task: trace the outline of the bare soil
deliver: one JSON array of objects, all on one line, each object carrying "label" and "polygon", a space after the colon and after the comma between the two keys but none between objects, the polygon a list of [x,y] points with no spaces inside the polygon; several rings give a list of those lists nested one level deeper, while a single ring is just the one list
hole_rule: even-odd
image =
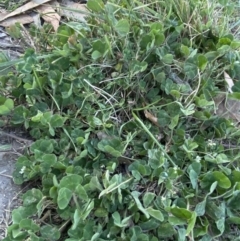
[{"label": "bare soil", "polygon": [[[22,187],[14,184],[12,177],[12,173],[14,169],[14,165],[16,160],[19,155],[14,149],[13,145],[16,146],[15,141],[9,140],[10,138],[0,135],[0,241],[4,238],[6,234],[6,230],[11,221],[11,210],[20,205],[19,196],[22,192]],[[20,146],[20,142],[18,145]]]},{"label": "bare soil", "polygon": [[[20,129],[19,131],[8,130],[4,133],[0,128],[0,240],[6,237],[7,232],[7,228],[11,223],[11,211],[21,205],[21,195],[28,190],[28,185],[23,186],[15,185],[13,181],[12,174],[14,170],[15,163],[17,159],[22,153],[24,149],[30,142],[26,139],[22,138],[23,135]],[[0,56],[6,56],[9,60],[13,60],[19,58],[24,51],[24,46],[20,41],[12,39],[7,33],[3,27],[0,27]],[[8,73],[9,69],[0,69],[0,74],[3,75]],[[0,121],[1,125],[5,122],[2,118]]]}]

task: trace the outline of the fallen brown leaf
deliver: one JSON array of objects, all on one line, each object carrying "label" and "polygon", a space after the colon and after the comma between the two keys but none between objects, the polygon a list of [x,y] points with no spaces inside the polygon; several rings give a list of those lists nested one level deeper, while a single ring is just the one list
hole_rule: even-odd
[{"label": "fallen brown leaf", "polygon": [[228,118],[232,119],[234,123],[240,123],[240,111],[239,113],[240,107],[240,101],[238,100],[226,99],[227,95],[225,94],[220,94],[214,98],[214,100],[216,108],[216,115],[220,116],[221,117]]},{"label": "fallen brown leaf", "polygon": [[57,14],[59,13],[56,13],[52,6],[51,6],[48,4],[44,5],[43,5],[36,7],[37,11],[41,13],[41,16],[44,20],[52,25],[55,31],[57,31],[57,30],[59,26],[60,19],[61,17]]},{"label": "fallen brown leaf", "polygon": [[63,0],[63,4],[60,8],[60,15],[74,20],[74,19],[79,21],[86,22],[85,18],[87,15],[88,11],[85,4],[81,4],[73,2],[74,1],[65,0],[64,2]]},{"label": "fallen brown leaf", "polygon": [[36,1],[31,1],[18,8],[12,12],[4,16],[0,15],[0,22],[6,19],[14,16],[17,15],[21,14],[31,9],[35,8],[40,5],[48,2],[52,0],[34,0]]},{"label": "fallen brown leaf", "polygon": [[145,117],[150,120],[153,124],[159,126],[157,117],[156,117],[146,110],[144,110]]},{"label": "fallen brown leaf", "polygon": [[3,13],[4,14],[7,13],[6,9],[0,7],[0,14],[1,18]]},{"label": "fallen brown leaf", "polygon": [[231,77],[225,72],[224,73],[224,77],[226,82],[228,86],[228,90],[231,94],[232,92],[232,88],[234,85],[234,83]]},{"label": "fallen brown leaf", "polygon": [[8,12],[1,12],[0,15],[0,19],[1,19],[8,15]]},{"label": "fallen brown leaf", "polygon": [[28,24],[33,22],[34,21],[32,17],[26,14],[22,14],[22,15],[11,17],[7,19],[3,20],[5,21],[0,22],[0,26],[7,27],[8,27],[15,24],[15,23]]}]

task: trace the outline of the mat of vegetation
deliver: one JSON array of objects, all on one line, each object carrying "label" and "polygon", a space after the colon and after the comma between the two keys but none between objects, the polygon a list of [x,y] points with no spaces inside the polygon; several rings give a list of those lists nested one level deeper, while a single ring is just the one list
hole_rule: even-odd
[{"label": "mat of vegetation", "polygon": [[[198,1],[194,0],[144,1],[124,0],[114,1],[88,0],[87,5],[90,12],[86,23],[74,22],[63,23],[56,33],[49,33],[50,26],[45,24],[43,29],[30,28],[31,34],[38,39],[39,54],[28,48],[23,58],[13,62],[2,62],[0,112],[4,124],[24,127],[35,141],[22,157],[18,158],[14,174],[14,183],[21,184],[28,181],[36,183],[36,187],[23,194],[23,205],[12,212],[12,224],[4,241],[27,240],[35,241],[56,240],[76,241],[113,240],[147,241],[192,240],[240,240],[240,193],[239,144],[240,130],[232,121],[216,115],[215,96],[227,92],[224,71],[236,82],[227,97],[238,100],[240,96],[240,62],[239,53],[240,42],[229,33],[225,16],[234,13],[234,3],[229,1]],[[5,69],[13,64],[15,68]]]}]

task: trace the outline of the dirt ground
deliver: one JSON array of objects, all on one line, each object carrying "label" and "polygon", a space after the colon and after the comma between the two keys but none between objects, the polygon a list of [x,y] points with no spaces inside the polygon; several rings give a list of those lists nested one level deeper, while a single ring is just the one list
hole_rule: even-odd
[{"label": "dirt ground", "polygon": [[20,142],[19,144],[7,137],[0,135],[0,240],[2,240],[5,236],[6,229],[8,225],[9,225],[11,221],[10,216],[11,210],[19,205],[19,196],[22,192],[22,187],[14,184],[12,178],[12,173],[14,169],[14,165],[17,158],[18,158],[19,154],[16,150],[14,150],[17,145],[20,147]]},{"label": "dirt ground", "polygon": [[[17,139],[12,136],[6,136],[0,129],[0,241],[4,238],[6,234],[6,230],[8,226],[11,222],[11,210],[18,206],[19,206],[20,198],[19,198],[23,191],[22,187],[14,184],[13,182],[12,175],[14,168],[15,163],[18,157],[21,153],[20,149],[23,147],[23,143],[22,143]],[[6,55],[10,60],[18,58],[22,54],[23,50],[18,43],[14,42],[10,36],[6,32],[4,28],[0,27],[0,53]],[[0,69],[0,74],[6,74],[5,71]]]}]

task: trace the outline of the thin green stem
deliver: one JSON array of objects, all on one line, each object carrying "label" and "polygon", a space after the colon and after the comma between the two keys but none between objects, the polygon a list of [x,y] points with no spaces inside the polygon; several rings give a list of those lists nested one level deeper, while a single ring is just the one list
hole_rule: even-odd
[{"label": "thin green stem", "polygon": [[158,141],[148,129],[144,124],[137,116],[133,111],[132,114],[134,118],[141,126],[144,130],[156,144],[164,154],[167,158],[172,164],[173,166],[177,166],[170,156],[167,153],[162,146]]}]

